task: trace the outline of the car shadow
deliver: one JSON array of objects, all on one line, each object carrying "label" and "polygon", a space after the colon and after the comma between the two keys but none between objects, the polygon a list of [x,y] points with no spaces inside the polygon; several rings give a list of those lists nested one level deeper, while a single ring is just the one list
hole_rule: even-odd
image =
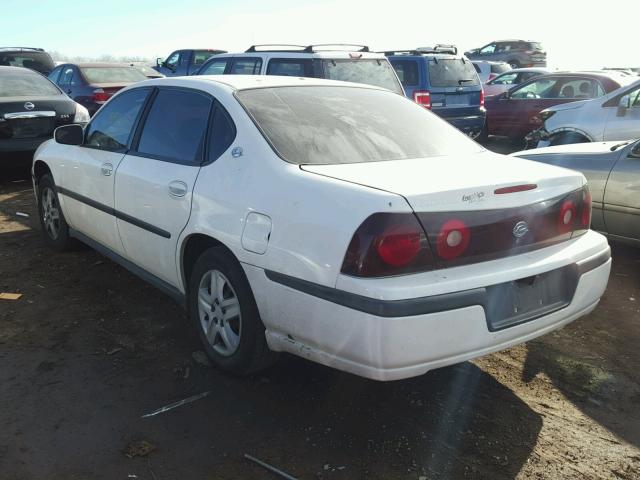
[{"label": "car shadow", "polygon": [[640,250],[617,244],[612,244],[613,269],[607,290],[596,310],[589,315],[552,334],[530,342],[523,372],[523,380],[530,383],[539,373],[544,373],[563,394],[583,412],[622,439],[640,448],[640,413],[637,408],[640,401],[640,357],[637,353],[640,337],[640,262]]}]

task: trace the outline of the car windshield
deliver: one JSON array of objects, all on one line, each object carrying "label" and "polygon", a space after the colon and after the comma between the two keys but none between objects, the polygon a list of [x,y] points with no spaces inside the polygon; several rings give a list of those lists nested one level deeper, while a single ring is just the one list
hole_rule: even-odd
[{"label": "car windshield", "polygon": [[435,87],[446,87],[473,86],[479,85],[479,79],[475,69],[471,62],[461,58],[441,59],[433,59],[429,61],[429,76],[431,85]]},{"label": "car windshield", "polygon": [[82,67],[81,70],[83,74],[89,83],[99,84],[102,83],[126,83],[135,82],[148,79],[143,73],[134,67],[125,66],[121,67]]},{"label": "car windshield", "polygon": [[16,73],[3,73],[0,77],[0,97],[41,96],[60,95],[61,93],[49,80],[36,73],[25,70],[24,72]]},{"label": "car windshield", "polygon": [[28,68],[48,75],[54,67],[53,62],[48,54],[44,52],[14,52],[10,53],[0,52],[0,66],[11,66]]},{"label": "car windshield", "polygon": [[387,161],[440,156],[454,154],[470,154],[484,149],[452,126],[424,108],[405,98],[384,90],[353,87],[321,86],[297,86],[241,90],[235,94],[281,159],[298,164],[336,164]]},{"label": "car windshield", "polygon": [[385,59],[374,59],[370,60],[354,59],[345,60],[343,59],[331,59],[327,60],[323,60],[323,66],[326,73],[326,78],[337,80],[374,85],[387,89],[400,94],[404,96],[404,91],[398,80],[396,75],[390,63]]}]

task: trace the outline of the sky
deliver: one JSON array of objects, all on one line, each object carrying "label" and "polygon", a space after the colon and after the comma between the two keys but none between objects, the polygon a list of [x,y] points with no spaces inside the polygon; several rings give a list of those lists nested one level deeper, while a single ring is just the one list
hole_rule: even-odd
[{"label": "sky", "polygon": [[353,43],[369,45],[374,50],[405,49],[442,43],[455,43],[462,51],[487,44],[493,40],[508,38],[542,41],[547,51],[549,67],[562,69],[640,66],[640,52],[636,22],[640,15],[640,0],[611,0],[595,3],[584,0],[539,0],[528,2],[494,0],[422,1],[408,0],[397,2],[318,0],[233,0],[0,0],[2,6],[0,46],[34,46],[72,56],[98,57],[105,55],[164,58],[174,50],[182,48],[219,48],[233,52],[246,50],[253,43]]}]

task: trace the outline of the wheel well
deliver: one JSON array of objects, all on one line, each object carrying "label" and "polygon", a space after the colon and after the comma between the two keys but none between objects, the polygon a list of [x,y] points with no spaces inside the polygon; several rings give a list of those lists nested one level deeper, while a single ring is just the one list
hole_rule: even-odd
[{"label": "wheel well", "polygon": [[587,134],[579,130],[575,129],[567,128],[563,128],[565,129],[556,130],[550,133],[548,138],[556,137],[562,135],[572,134],[578,136],[582,137],[588,142],[593,142],[592,138]]},{"label": "wheel well", "polygon": [[182,276],[186,291],[188,289],[189,279],[196,261],[201,254],[208,249],[214,247],[221,247],[225,249],[231,257],[237,261],[237,259],[231,250],[226,247],[223,243],[216,239],[207,235],[201,234],[193,234],[187,238],[183,244],[181,267],[182,265]]},{"label": "wheel well", "polygon": [[51,175],[52,173],[48,165],[44,162],[40,160],[39,160],[35,162],[33,169],[34,176],[36,180],[36,183],[38,183],[40,178],[46,174],[50,174]]}]

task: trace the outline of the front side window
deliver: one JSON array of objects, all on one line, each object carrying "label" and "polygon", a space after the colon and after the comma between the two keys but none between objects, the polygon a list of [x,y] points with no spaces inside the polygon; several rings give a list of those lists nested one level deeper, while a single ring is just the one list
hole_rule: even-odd
[{"label": "front side window", "polygon": [[146,80],[147,78],[141,71],[133,67],[125,66],[123,67],[82,67],[81,70],[84,76],[89,83],[131,83],[139,81]]},{"label": "front side window", "polygon": [[499,76],[488,82],[488,84],[493,85],[511,85],[515,84],[517,79],[518,75],[517,73],[508,73]]},{"label": "front side window", "polygon": [[489,44],[481,49],[480,52],[482,54],[493,54],[496,49],[496,44]]},{"label": "front side window", "polygon": [[454,59],[441,59],[436,60],[434,59],[429,61],[429,74],[430,84],[435,87],[448,87],[475,86],[479,85],[479,78],[470,62],[460,58]]},{"label": "front side window", "polygon": [[511,98],[518,99],[528,99],[551,98],[556,98],[552,96],[554,89],[558,82],[557,79],[542,79],[532,82],[514,90],[511,95]]},{"label": "front side window", "polygon": [[313,77],[313,67],[311,59],[281,59],[275,58],[270,60],[267,66],[267,75],[293,76],[304,77]]},{"label": "front side window", "polygon": [[337,80],[373,85],[388,89],[399,94],[404,95],[404,91],[399,83],[393,67],[386,59],[356,60],[330,59],[332,60],[323,60],[324,70],[326,74],[326,78]]},{"label": "front side window", "polygon": [[85,145],[94,148],[116,152],[126,150],[134,126],[144,104],[150,89],[146,88],[138,88],[118,95],[108,102],[96,115],[87,127]]},{"label": "front side window", "polygon": [[157,94],[150,109],[141,134],[137,150],[141,154],[155,158],[190,165],[199,165],[202,160],[205,134],[212,102],[211,98],[206,95],[197,92],[175,89],[162,89]]},{"label": "front side window", "polygon": [[67,85],[72,85],[75,83],[74,78],[74,68],[72,67],[68,67],[64,68],[60,76],[59,83],[60,85],[69,86]]},{"label": "front side window", "polygon": [[433,157],[454,154],[470,154],[482,151],[481,147],[448,123],[410,100],[385,90],[357,87],[313,86],[288,87],[252,89],[237,91],[236,96],[251,116],[255,123],[280,157],[289,162],[297,164],[335,164],[372,162],[422,158],[428,161]]},{"label": "front side window", "polygon": [[403,86],[410,86],[410,87],[419,85],[418,62],[411,60],[391,60],[392,65],[396,72]]},{"label": "front side window", "polygon": [[208,63],[198,74],[201,75],[219,75],[224,74],[226,68],[228,63],[229,63],[229,59],[226,58],[214,60]]},{"label": "front side window", "polygon": [[259,75],[262,65],[262,58],[237,58],[234,62],[229,73],[231,74],[248,75]]},{"label": "front side window", "polygon": [[179,51],[171,54],[168,58],[165,63],[165,66],[170,69],[175,69],[179,63],[180,61],[180,57],[181,55]]},{"label": "front side window", "polygon": [[37,73],[27,70],[22,71],[10,71],[0,76],[0,97],[19,97],[24,96],[33,97],[38,96],[61,95],[59,89],[46,78]]},{"label": "front side window", "polygon": [[631,107],[640,107],[640,88],[637,88],[629,93]]}]

